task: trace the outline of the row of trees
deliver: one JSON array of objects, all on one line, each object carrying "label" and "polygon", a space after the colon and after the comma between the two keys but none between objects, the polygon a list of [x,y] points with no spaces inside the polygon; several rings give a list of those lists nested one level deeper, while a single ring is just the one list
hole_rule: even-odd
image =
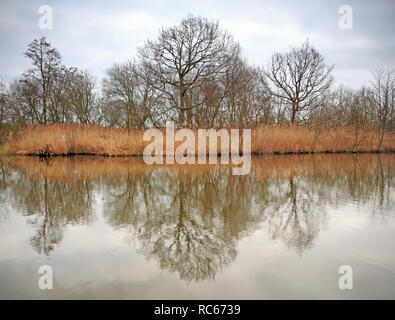
[{"label": "row of trees", "polygon": [[16,125],[35,124],[64,123],[94,123],[97,119],[97,94],[93,77],[86,72],[81,71],[76,68],[70,68],[63,65],[61,60],[61,56],[57,50],[50,45],[45,38],[39,40],[35,39],[29,46],[24,55],[32,61],[32,67],[25,72],[20,78],[12,82],[7,90],[3,83],[2,90],[3,103],[2,106],[2,124],[8,121]]},{"label": "row of trees", "polygon": [[275,53],[268,65],[257,67],[249,65],[242,56],[240,46],[230,34],[220,28],[218,23],[200,17],[188,16],[178,26],[162,29],[155,40],[149,40],[138,51],[137,58],[115,65],[108,69],[100,87],[88,72],[64,66],[59,52],[44,38],[32,41],[24,55],[31,60],[32,66],[18,79],[9,84],[0,83],[0,126],[9,123],[20,125],[62,123],[99,124],[130,128],[165,125],[170,119],[180,126],[198,127],[253,126],[262,123],[280,123],[303,124],[320,127],[340,125],[351,126],[359,129],[365,126],[375,126],[383,132],[394,128],[395,71],[378,71],[373,74],[370,85],[354,91],[343,87],[333,88],[332,67],[325,64],[324,58],[308,41],[286,53]]}]

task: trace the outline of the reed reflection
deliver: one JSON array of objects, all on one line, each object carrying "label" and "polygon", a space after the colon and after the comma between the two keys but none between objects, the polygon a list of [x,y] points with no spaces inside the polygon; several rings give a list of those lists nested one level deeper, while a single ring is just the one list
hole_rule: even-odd
[{"label": "reed reflection", "polygon": [[[89,180],[76,178],[72,171],[70,172],[65,171],[61,164],[58,168],[58,162],[54,159],[39,160],[37,159],[22,159],[22,162],[28,166],[19,167],[18,160],[10,162],[18,165],[18,178],[8,185],[13,200],[12,205],[20,212],[29,217],[29,222],[35,230],[35,234],[31,239],[31,244],[36,251],[48,255],[62,239],[65,227],[69,224],[84,224],[88,223],[92,213],[91,203],[92,185]],[[51,171],[62,172],[66,176],[68,176],[70,180],[59,179],[51,175]]]},{"label": "reed reflection", "polygon": [[395,165],[395,155],[362,155],[269,156],[252,159],[252,172],[245,176],[232,176],[230,167],[221,165],[169,166],[147,166],[141,160],[132,158],[56,158],[46,162],[35,158],[6,159],[2,161],[2,188],[8,191],[13,200],[12,205],[19,211],[29,216],[36,233],[30,242],[38,252],[47,254],[60,242],[67,224],[86,224],[94,218],[92,206],[96,195],[103,197],[104,215],[107,223],[115,229],[127,230],[131,243],[148,259],[156,261],[161,269],[176,273],[182,279],[189,282],[212,279],[236,258],[238,241],[259,229],[264,230],[271,239],[278,239],[288,248],[302,255],[305,250],[313,247],[320,231],[330,218],[327,213],[327,207],[336,207],[350,200],[360,206],[369,206],[373,215],[384,219],[394,206],[394,198],[389,191],[394,188],[393,174]]}]

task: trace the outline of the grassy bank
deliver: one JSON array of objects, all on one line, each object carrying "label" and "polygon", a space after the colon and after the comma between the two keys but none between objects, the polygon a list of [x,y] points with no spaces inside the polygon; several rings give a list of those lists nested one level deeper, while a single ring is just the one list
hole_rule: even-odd
[{"label": "grassy bank", "polygon": [[[20,131],[16,137],[6,142],[1,146],[0,154],[35,155],[45,154],[54,155],[71,155],[82,154],[112,156],[138,156],[143,154],[144,148],[150,143],[143,141],[144,130],[130,130],[108,127],[73,125],[49,125],[45,126],[30,126]],[[365,129],[359,131],[357,135],[352,128],[340,128],[315,130],[300,126],[267,126],[263,125],[252,130],[251,145],[251,152],[255,154],[286,153],[309,153],[332,152],[377,152],[379,135],[377,131]],[[385,134],[381,150],[385,152],[395,152],[395,132],[389,132]],[[218,141],[218,151],[220,152],[220,141]],[[181,143],[176,141],[175,147]]]}]

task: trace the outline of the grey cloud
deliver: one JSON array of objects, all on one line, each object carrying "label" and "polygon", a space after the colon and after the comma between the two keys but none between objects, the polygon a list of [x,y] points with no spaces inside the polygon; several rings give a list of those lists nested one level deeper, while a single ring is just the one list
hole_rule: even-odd
[{"label": "grey cloud", "polygon": [[[160,27],[177,24],[188,13],[205,16],[211,19],[220,20],[222,27],[229,30],[241,44],[244,49],[244,54],[252,64],[266,64],[273,51],[282,51],[307,39],[323,53],[328,63],[335,65],[334,73],[338,83],[344,83],[355,88],[369,81],[370,71],[379,68],[395,68],[394,57],[395,41],[393,36],[395,5],[393,1],[280,1],[260,1],[256,0],[239,2],[213,1],[131,1],[45,1],[54,8],[54,30],[42,30],[38,28],[38,9],[43,1],[7,1],[0,3],[0,77],[10,80],[21,74],[28,66],[28,60],[22,56],[28,43],[35,38],[45,35],[60,51],[66,64],[89,70],[99,79],[112,63],[122,61],[136,54],[137,47],[143,44],[145,38],[154,38]],[[339,30],[338,25],[339,14],[337,9],[343,4],[349,4],[353,9],[354,28],[350,30]]]}]

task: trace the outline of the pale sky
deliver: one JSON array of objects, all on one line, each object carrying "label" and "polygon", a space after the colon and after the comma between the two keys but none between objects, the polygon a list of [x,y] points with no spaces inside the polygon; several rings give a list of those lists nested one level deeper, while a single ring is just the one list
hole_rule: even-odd
[{"label": "pale sky", "polygon": [[[307,39],[324,55],[327,63],[334,66],[334,72],[336,83],[356,88],[369,82],[372,71],[381,68],[387,69],[395,67],[395,1],[309,1],[266,1],[262,0],[224,1],[179,1],[139,0],[121,1],[117,0],[75,1],[23,1],[1,0],[0,5],[0,78],[9,82],[29,67],[29,60],[23,56],[29,42],[44,35],[62,54],[64,64],[90,71],[99,83],[107,68],[116,62],[122,62],[136,55],[137,49],[148,38],[152,39],[156,37],[160,28],[178,24],[189,13],[219,21],[222,28],[228,30],[241,45],[244,57],[253,65],[262,65],[267,64],[273,52],[287,50],[292,46],[297,46]],[[53,9],[53,30],[41,30],[38,23],[40,16],[38,10],[41,5],[50,5]],[[353,28],[349,30],[339,29],[339,7],[344,4],[350,5],[353,11]]]}]

